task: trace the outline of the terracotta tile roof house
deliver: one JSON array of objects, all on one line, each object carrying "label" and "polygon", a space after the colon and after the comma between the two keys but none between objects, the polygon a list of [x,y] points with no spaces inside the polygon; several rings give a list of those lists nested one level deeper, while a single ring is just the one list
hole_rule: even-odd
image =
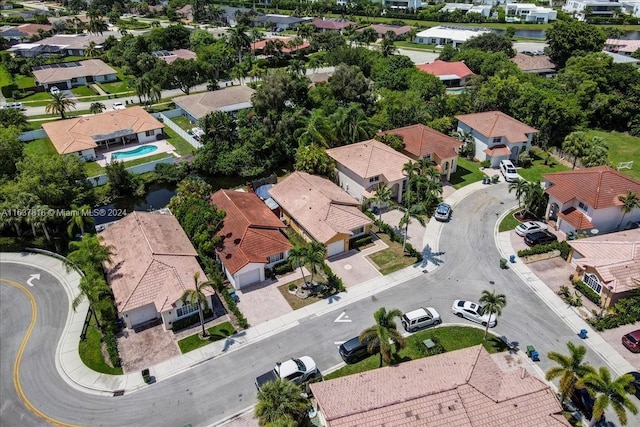
[{"label": "terracotta tile roof house", "polygon": [[403,26],[386,24],[373,24],[362,29],[358,29],[357,32],[362,32],[368,28],[372,28],[377,34],[379,38],[383,37],[387,32],[392,31],[397,37],[401,37],[410,32],[413,27],[406,25]]},{"label": "terracotta tile roof house", "polygon": [[432,63],[416,65],[417,68],[422,71],[436,76],[448,87],[459,87],[467,85],[471,78],[476,75],[467,67],[465,63],[461,61],[453,62],[449,62],[438,60],[436,60]]},{"label": "terracotta tile roof house", "polygon": [[[109,226],[99,234],[103,239],[102,243],[113,247],[113,254],[111,262],[105,266],[108,282],[112,289],[115,299],[116,307],[128,328],[161,318],[165,330],[170,329],[173,321],[195,311],[195,307],[182,306],[181,298],[185,290],[194,288],[194,273],[199,273],[201,282],[208,280],[196,260],[197,253],[175,217],[168,213],[134,211],[122,219]],[[205,291],[210,297],[211,291]]]},{"label": "terracotta tile roof house", "polygon": [[313,20],[311,24],[317,29],[323,31],[341,31],[352,26],[356,25],[356,23],[351,21],[339,18],[334,19],[328,18],[318,18]]},{"label": "terracotta tile roof house", "polygon": [[605,42],[605,50],[612,52],[621,54],[629,56],[635,52],[640,48],[640,40],[613,39],[607,39]]},{"label": "terracotta tile roof house", "polygon": [[179,50],[169,51],[164,50],[152,52],[152,55],[159,58],[165,62],[169,64],[173,63],[177,58],[188,60],[195,60],[197,57],[196,53],[191,51],[187,49],[177,49]]},{"label": "terracotta tile roof house", "polygon": [[481,345],[403,363],[395,366],[385,367],[327,381],[310,384],[315,406],[321,419],[327,427],[365,426],[369,427],[398,426],[414,427],[433,426],[481,427],[511,426],[532,427],[570,426],[562,414],[562,408],[554,393],[546,384],[518,366],[508,366],[497,358],[504,358],[503,354],[489,355]]},{"label": "terracotta tile roof house", "polygon": [[532,73],[549,77],[553,76],[556,71],[556,66],[547,55],[540,55],[518,53],[510,60],[515,63],[521,71],[528,73]]},{"label": "terracotta tile roof house", "polygon": [[373,139],[327,150],[327,154],[337,162],[338,179],[340,187],[361,202],[374,196],[376,188],[384,182],[392,188],[392,198],[401,203],[406,186],[407,177],[403,171],[403,165],[413,160],[409,157],[395,150],[381,142]]},{"label": "terracotta tile roof house", "polygon": [[608,166],[595,167],[548,174],[542,175],[546,182],[546,192],[549,196],[546,218],[557,222],[556,228],[566,233],[586,230],[597,229],[599,233],[611,232],[626,227],[636,221],[640,221],[640,208],[635,209],[625,215],[621,209],[622,203],[618,198],[625,195],[630,191],[640,194],[640,183]]},{"label": "terracotta tile roof house", "polygon": [[476,113],[456,116],[458,123],[457,132],[470,132],[474,138],[476,149],[475,156],[479,161],[490,160],[493,168],[499,167],[500,160],[511,159],[516,165],[520,152],[530,150],[533,135],[539,131],[499,111],[490,111],[488,112]]},{"label": "terracotta tile roof house", "polygon": [[210,202],[218,208],[227,212],[219,235],[224,239],[222,243],[216,250],[217,256],[228,279],[237,290],[249,285],[265,280],[265,269],[285,260],[289,250],[292,246],[282,232],[286,227],[260,199],[256,194],[229,190],[220,190],[210,196]]},{"label": "terracotta tile roof house", "polygon": [[404,144],[403,152],[413,159],[418,160],[424,158],[429,158],[436,164],[445,179],[449,180],[451,173],[455,172],[457,167],[458,149],[462,146],[461,142],[453,138],[421,124],[417,124],[382,132],[382,134],[393,134],[402,137]]},{"label": "terracotta tile roof house", "polygon": [[245,109],[251,108],[252,105],[251,100],[255,90],[247,86],[232,86],[213,91],[208,91],[174,98],[174,103],[181,109],[183,114],[193,122],[213,112],[218,111],[233,113]]},{"label": "terracotta tile roof house", "polygon": [[287,47],[287,43],[294,39],[293,37],[273,37],[251,43],[251,47],[253,51],[257,54],[264,54],[263,52],[268,42],[271,41],[275,42],[280,40],[284,45],[281,50],[283,53],[290,54],[309,47],[311,43],[305,39],[301,45],[294,47]]},{"label": "terracotta tile roof house", "polygon": [[36,84],[43,87],[48,91],[53,85],[59,89],[64,90],[79,86],[83,86],[97,82],[108,82],[117,80],[117,72],[100,59],[91,59],[83,61],[53,64],[38,66],[32,68],[32,72],[36,80]]},{"label": "terracotta tile roof house", "polygon": [[577,268],[575,277],[579,278],[601,296],[601,300],[607,307],[613,305],[620,299],[630,295],[635,290],[640,288],[640,228],[628,230],[574,240],[568,242],[572,249],[569,256],[568,261]]},{"label": "terracotta tile roof house", "polygon": [[268,190],[271,196],[281,208],[286,221],[299,233],[308,240],[312,239],[326,245],[328,257],[341,253],[349,249],[349,239],[368,233],[371,221],[368,217],[361,212],[360,203],[332,182],[325,178],[301,172],[295,172]]},{"label": "terracotta tile roof house", "polygon": [[116,144],[143,143],[157,140],[157,136],[162,134],[165,126],[139,106],[134,106],[126,109],[109,111],[94,115],[46,123],[42,125],[45,132],[50,139],[57,152],[62,155],[73,154],[85,160],[95,160],[95,149],[101,147],[108,147]]}]

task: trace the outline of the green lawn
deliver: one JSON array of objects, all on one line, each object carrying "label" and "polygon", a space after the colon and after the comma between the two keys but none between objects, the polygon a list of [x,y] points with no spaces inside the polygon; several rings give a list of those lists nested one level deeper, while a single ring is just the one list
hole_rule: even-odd
[{"label": "green lawn", "polygon": [[47,157],[53,157],[59,155],[51,142],[47,137],[43,139],[39,139],[26,143],[24,150],[25,154],[30,156]]},{"label": "green lawn", "polygon": [[187,131],[194,127],[196,125],[192,123],[191,123],[189,119],[187,117],[183,116],[180,116],[170,119],[181,128],[186,131]]},{"label": "green lawn", "polygon": [[397,41],[394,43],[396,47],[401,48],[424,51],[435,52],[439,52],[439,50],[435,48],[435,45],[431,45],[416,43],[405,41]]},{"label": "green lawn", "polygon": [[456,190],[465,186],[481,180],[487,176],[480,170],[480,164],[471,160],[459,157],[456,172],[451,175],[450,182]]},{"label": "green lawn", "polygon": [[519,175],[525,180],[533,182],[540,181],[540,182],[544,181],[542,175],[548,173],[565,171],[571,169],[555,161],[551,161],[547,166],[544,163],[547,156],[543,151],[536,147],[532,147],[531,152],[534,160],[532,166],[525,168],[519,166],[518,171]]},{"label": "green lawn", "polygon": [[98,83],[99,86],[106,92],[111,94],[118,93],[126,92],[130,91],[127,78],[119,71],[117,74],[117,79],[119,79],[114,82],[104,83]]},{"label": "green lawn", "polygon": [[176,133],[171,129],[165,125],[164,131],[168,138],[166,140],[169,144],[173,145],[176,149],[176,151],[179,155],[184,156],[192,154],[195,152],[195,148]]},{"label": "green lawn", "polygon": [[[199,333],[185,338],[178,341],[178,344],[181,351],[184,354],[215,341],[224,339],[236,333],[236,332],[232,325],[228,321],[207,329],[209,335],[208,339],[200,339]],[[199,327],[197,331],[201,331],[201,327]]]},{"label": "green lawn", "polygon": [[602,137],[608,145],[609,149],[609,161],[615,169],[620,162],[634,161],[632,169],[628,170],[623,169],[620,172],[640,182],[640,138],[616,132],[609,132],[590,130],[588,133],[589,137],[596,136]]},{"label": "green lawn", "polygon": [[14,82],[17,84],[18,88],[23,89],[31,88],[35,86],[35,78],[32,76],[16,75],[18,76],[14,76]]},{"label": "green lawn", "polygon": [[95,320],[92,317],[90,327],[88,328],[86,340],[79,343],[79,354],[81,359],[86,366],[94,371],[101,373],[113,375],[122,375],[123,371],[121,367],[113,368],[106,363],[102,355],[101,344],[101,333],[95,328]]},{"label": "green lawn", "polygon": [[511,211],[504,217],[499,226],[499,232],[509,231],[514,229],[516,226],[520,224],[520,222],[514,218],[513,214],[519,210],[519,208],[517,208]]},{"label": "green lawn", "polygon": [[404,253],[402,248],[402,244],[392,241],[387,234],[378,231],[377,236],[386,243],[389,247],[381,251],[373,253],[368,257],[376,264],[381,274],[386,275],[404,268],[411,265],[412,265],[419,261],[414,257],[409,256]]},{"label": "green lawn", "polygon": [[[149,156],[125,162],[125,167],[130,167],[169,157],[171,157],[171,155],[167,153],[161,153]],[[106,173],[106,169],[102,167],[95,162],[85,162],[84,167],[88,177],[92,177]]]},{"label": "green lawn", "polygon": [[17,101],[21,102],[27,106],[44,106],[48,104],[51,99],[51,95],[47,92],[37,92],[23,98],[18,98],[14,99],[10,98],[6,99],[9,101]]},{"label": "green lawn", "polygon": [[0,66],[0,88],[11,84],[13,80],[12,76],[6,68],[5,66]]},{"label": "green lawn", "polygon": [[[393,363],[399,363],[422,358],[427,356],[422,342],[427,339],[431,339],[442,348],[444,352],[448,352],[477,345],[482,344],[489,353],[494,353],[505,351],[506,347],[498,338],[492,335],[488,337],[487,341],[483,342],[484,331],[478,328],[455,326],[445,326],[419,332],[407,337],[407,346],[399,352]],[[379,355],[376,354],[358,363],[345,366],[325,376],[326,380],[375,369],[379,367]]]},{"label": "green lawn", "polygon": [[92,96],[97,95],[95,91],[89,86],[81,86],[70,89],[72,90],[70,91],[75,95],[79,97]]}]

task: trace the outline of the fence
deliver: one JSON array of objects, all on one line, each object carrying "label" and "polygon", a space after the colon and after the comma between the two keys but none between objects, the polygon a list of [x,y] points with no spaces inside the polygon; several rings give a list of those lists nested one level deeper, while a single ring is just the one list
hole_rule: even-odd
[{"label": "fence", "polygon": [[[173,164],[175,158],[172,156],[169,157],[126,168],[127,171],[134,174],[140,174],[156,170],[155,169],[156,165],[164,163],[165,164]],[[106,184],[108,181],[107,175],[105,174],[100,175],[88,178],[89,182],[94,186],[100,186]]]},{"label": "fence", "polygon": [[32,141],[38,139],[49,138],[44,130],[45,129],[39,129],[35,130],[29,131],[24,132],[19,135],[19,140],[23,142],[27,142]]},{"label": "fence", "polygon": [[[566,153],[559,148],[558,147],[554,147],[554,154],[561,159],[569,162],[573,165],[574,159],[575,161],[574,156],[571,155]],[[576,169],[577,168],[584,168],[579,159],[578,159],[575,164]]]},{"label": "fence", "polygon": [[164,124],[175,132],[186,141],[196,149],[200,148],[203,145],[198,141],[195,138],[172,121],[169,119],[180,115],[180,110],[176,109],[176,110],[167,111],[162,113],[153,113],[154,117],[162,120]]}]

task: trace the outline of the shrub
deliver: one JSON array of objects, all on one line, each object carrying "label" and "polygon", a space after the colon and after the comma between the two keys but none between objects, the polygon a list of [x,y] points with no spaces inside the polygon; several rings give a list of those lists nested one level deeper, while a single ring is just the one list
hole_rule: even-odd
[{"label": "shrub", "polygon": [[289,291],[293,291],[297,289],[297,285],[293,283],[290,283],[288,287]]},{"label": "shrub", "polygon": [[604,317],[591,319],[590,322],[597,330],[610,329],[620,326],[637,322],[640,318],[640,291],[636,291],[636,294],[630,297],[620,299],[613,307],[614,314],[608,314]]},{"label": "shrub", "polygon": [[103,332],[103,339],[105,343],[110,360],[113,367],[120,367],[121,363],[118,350],[116,336],[111,330],[108,329]]},{"label": "shrub", "polygon": [[518,163],[520,167],[527,168],[533,165],[533,159],[528,151],[522,151],[518,157]]},{"label": "shrub", "polygon": [[349,242],[350,249],[356,249],[362,246],[372,243],[373,239],[374,238],[370,235],[365,235],[367,236],[363,236],[353,239],[352,238]]},{"label": "shrub", "polygon": [[[172,328],[173,332],[182,330],[195,324],[199,323],[199,313],[195,311],[195,313],[177,320],[172,323]],[[205,322],[210,318],[214,316],[211,310],[207,308],[203,311]]]},{"label": "shrub", "polygon": [[489,160],[484,160],[480,162],[480,166],[483,168],[489,168],[491,165],[491,161]]},{"label": "shrub", "polygon": [[329,294],[331,294],[345,291],[346,289],[343,282],[341,278],[335,275],[329,266],[325,261],[322,265],[323,272],[324,272],[327,278],[327,285],[329,288]]},{"label": "shrub", "polygon": [[238,322],[238,324],[242,329],[246,329],[248,326],[248,322],[242,312],[238,308],[235,300],[231,296],[229,289],[223,289],[222,292],[223,297],[227,305],[236,318]]},{"label": "shrub", "polygon": [[522,257],[546,253],[556,250],[560,250],[560,255],[563,259],[567,260],[571,248],[566,241],[561,241],[559,242],[553,242],[548,244],[542,245],[536,245],[530,248],[518,251],[517,256]]},{"label": "shrub", "polygon": [[282,262],[277,264],[273,266],[273,271],[274,271],[276,275],[282,275],[293,271],[294,269],[292,265],[288,261],[284,261]]},{"label": "shrub", "polygon": [[601,300],[600,295],[599,295],[588,286],[581,280],[573,280],[572,283],[576,290],[583,294],[588,299],[593,302],[600,306]]}]

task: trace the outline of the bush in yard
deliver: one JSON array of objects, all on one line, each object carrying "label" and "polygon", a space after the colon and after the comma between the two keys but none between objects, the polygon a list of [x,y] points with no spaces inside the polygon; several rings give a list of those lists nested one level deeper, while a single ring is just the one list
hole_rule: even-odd
[{"label": "bush in yard", "polygon": [[362,236],[351,240],[349,241],[349,245],[350,249],[356,249],[362,246],[372,243],[373,239],[374,238],[370,235],[365,235],[367,236]]},{"label": "bush in yard", "polygon": [[598,305],[602,304],[600,296],[581,280],[573,280],[572,283],[574,287],[588,299]]},{"label": "bush in yard", "polygon": [[518,157],[518,164],[520,167],[527,168],[533,165],[533,159],[528,151],[522,151]]},{"label": "bush in yard", "polygon": [[243,314],[238,308],[235,300],[231,296],[231,292],[227,289],[223,289],[222,294],[225,301],[227,305],[236,318],[238,322],[238,324],[242,329],[246,329],[249,325],[247,320]]},{"label": "bush in yard", "polygon": [[325,261],[322,265],[323,272],[324,272],[327,278],[327,285],[330,291],[329,294],[331,294],[345,291],[346,289],[343,282],[341,278],[335,275],[329,266]]},{"label": "bush in yard", "polygon": [[121,365],[117,343],[116,336],[111,330],[108,329],[103,332],[103,339],[105,343],[109,357],[111,363],[113,367],[120,367]]},{"label": "bush in yard", "polygon": [[629,297],[621,299],[613,305],[613,313],[600,318],[594,318],[589,321],[596,329],[600,331],[604,329],[612,329],[620,326],[637,322],[640,318],[640,291],[636,291],[635,294]]},{"label": "bush in yard", "polygon": [[521,257],[546,253],[550,252],[554,250],[559,250],[562,258],[566,260],[568,257],[571,248],[566,241],[562,241],[558,242],[553,242],[548,244],[542,245],[536,245],[530,248],[518,251],[518,256]]},{"label": "bush in yard", "polygon": [[280,263],[273,266],[273,271],[274,271],[276,275],[282,275],[293,271],[293,267],[290,262],[285,261]]},{"label": "bush in yard", "polygon": [[483,168],[489,168],[491,165],[491,161],[489,160],[484,160],[480,162],[480,166]]},{"label": "bush in yard", "polygon": [[[174,332],[179,331],[195,324],[199,323],[199,313],[195,311],[195,313],[177,320],[172,323],[172,329]],[[213,316],[212,310],[206,308],[203,313],[205,322]]]}]

